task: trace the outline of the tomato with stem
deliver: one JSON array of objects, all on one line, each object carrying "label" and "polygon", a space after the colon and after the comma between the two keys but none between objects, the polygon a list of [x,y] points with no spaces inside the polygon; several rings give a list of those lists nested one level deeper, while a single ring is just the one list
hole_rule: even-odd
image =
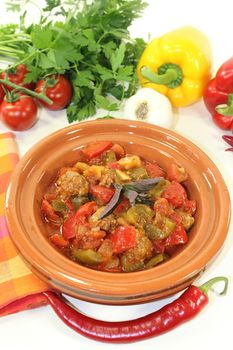
[{"label": "tomato with stem", "polygon": [[41,100],[39,102],[41,105],[50,110],[60,110],[65,108],[70,102],[72,98],[73,90],[72,92],[72,87],[69,81],[62,75],[53,75],[55,76],[50,76],[45,79],[42,79],[38,81],[35,88],[35,92],[40,93],[44,93],[52,102],[52,104],[49,104]]},{"label": "tomato with stem", "polygon": [[12,130],[17,131],[22,131],[31,128],[37,120],[37,115],[38,109],[36,103],[32,97],[24,95],[20,95],[16,94],[13,98],[6,97],[3,101],[0,106],[0,119],[6,126]]}]

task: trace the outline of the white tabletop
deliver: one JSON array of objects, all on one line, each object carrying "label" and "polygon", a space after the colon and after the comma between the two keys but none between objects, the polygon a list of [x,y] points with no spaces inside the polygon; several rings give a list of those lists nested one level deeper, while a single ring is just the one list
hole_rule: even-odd
[{"label": "white tabletop", "polygon": [[[169,1],[148,0],[149,6],[145,11],[144,16],[136,21],[131,29],[132,35],[147,38],[149,32],[151,37],[158,36],[170,30],[186,25],[193,25],[206,33],[212,43],[213,53],[213,72],[215,72],[219,65],[233,55],[232,36],[231,26],[233,5],[231,0],[225,0],[217,1],[207,0],[200,2],[183,0]],[[79,335],[64,325],[55,315],[49,306],[40,308],[0,318],[0,343],[2,349],[31,349],[51,348],[55,349],[110,350],[118,346],[91,341]],[[220,349],[226,344],[230,347],[232,340],[233,310],[233,286],[230,282],[228,293],[225,297],[218,297],[211,292],[209,304],[197,317],[170,332],[155,338],[136,343],[124,345],[127,349],[151,349],[196,350],[197,348]],[[225,132],[219,129],[212,123],[211,118],[201,101],[188,108],[179,109],[176,131],[195,143],[210,156],[220,169],[232,196],[233,196],[233,153],[223,151],[227,146],[221,137]],[[109,320],[120,320],[134,318],[152,312],[177,297],[177,295],[163,300],[135,306],[110,306],[96,305],[69,298],[72,302],[84,312],[94,317]],[[50,133],[68,125],[65,112],[48,112],[43,109],[40,113],[40,120],[32,129],[16,134],[21,156],[35,143]],[[231,282],[233,273],[232,224],[228,236],[223,248],[218,256],[208,268],[200,279],[196,281],[197,285],[215,276],[222,275],[229,277]],[[5,1],[0,0],[1,23],[12,22],[17,16],[9,13],[5,16]],[[0,133],[8,130],[0,123]],[[36,0],[38,4],[44,1]]]}]

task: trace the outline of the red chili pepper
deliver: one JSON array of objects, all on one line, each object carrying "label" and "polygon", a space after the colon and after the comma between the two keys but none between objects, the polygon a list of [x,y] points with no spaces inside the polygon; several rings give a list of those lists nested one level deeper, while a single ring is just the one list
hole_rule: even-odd
[{"label": "red chili pepper", "polygon": [[233,57],[224,63],[223,63],[217,72],[215,78],[211,79],[206,88],[203,96],[205,104],[208,110],[211,114],[213,119],[217,126],[225,130],[229,130],[233,128]]},{"label": "red chili pepper", "polygon": [[231,147],[226,149],[225,151],[233,151],[233,136],[227,135],[223,135],[222,137],[224,141],[230,145]]},{"label": "red chili pepper", "polygon": [[94,319],[82,314],[70,306],[69,302],[58,294],[50,291],[43,292],[51,306],[64,323],[77,332],[89,338],[99,341],[114,343],[123,343],[143,340],[150,337],[157,336],[170,330],[182,323],[192,318],[201,311],[208,302],[208,291],[216,282],[224,282],[224,290],[219,294],[223,295],[227,292],[228,279],[224,277],[217,277],[210,280],[201,286],[197,287],[192,285],[177,299],[161,308],[161,309],[150,314],[134,320],[118,322],[108,322]]}]

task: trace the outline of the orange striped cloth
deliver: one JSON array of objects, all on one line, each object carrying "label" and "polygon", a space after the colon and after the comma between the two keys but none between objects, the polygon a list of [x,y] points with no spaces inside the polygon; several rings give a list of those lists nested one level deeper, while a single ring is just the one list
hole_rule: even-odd
[{"label": "orange striped cloth", "polygon": [[12,133],[0,134],[0,316],[1,316],[23,310],[23,309],[36,307],[45,304],[46,300],[41,292],[48,289],[47,285],[36,277],[25,264],[21,258],[19,253],[10,238],[4,215],[4,210],[6,191],[10,180],[11,174],[15,166],[19,159],[17,148],[14,136]]}]

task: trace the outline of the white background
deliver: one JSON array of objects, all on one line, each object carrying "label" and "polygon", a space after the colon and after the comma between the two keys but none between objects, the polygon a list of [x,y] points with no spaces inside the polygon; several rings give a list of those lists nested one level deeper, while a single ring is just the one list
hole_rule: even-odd
[{"label": "white background", "polygon": [[[218,297],[212,292],[210,296],[210,303],[196,318],[170,332],[155,338],[136,343],[121,346],[127,349],[154,349],[193,350],[199,348],[214,349],[220,349],[227,344],[230,348],[232,341],[233,313],[233,286],[232,282],[233,270],[232,224],[227,239],[221,252],[204,274],[195,284],[200,284],[212,277],[219,275],[229,276],[230,282],[228,293],[225,297]],[[213,53],[213,74],[219,65],[233,55],[232,32],[232,13],[233,7],[232,0],[223,0],[219,1],[207,0],[201,2],[184,0],[168,1],[151,0],[142,18],[137,20],[131,28],[132,35],[147,38],[149,33],[152,37],[161,35],[168,31],[184,25],[193,25],[206,33],[212,43]],[[113,345],[95,342],[82,337],[64,325],[55,315],[48,305],[45,307],[8,316],[0,319],[0,343],[2,349],[39,349],[43,348],[70,349],[94,350],[116,349],[120,345]],[[221,137],[224,133],[213,124],[209,115],[201,101],[190,107],[178,110],[178,121],[176,125],[176,131],[194,142],[212,158],[221,170],[232,197],[233,193],[232,179],[233,175],[233,153],[223,151],[227,146]],[[113,307],[86,303],[70,298],[71,301],[83,311],[94,317],[109,320],[120,320],[138,317],[158,309],[178,296],[176,296],[159,301],[137,306],[121,306]],[[47,112],[43,110],[40,115],[40,120],[33,128],[28,131],[17,133],[17,139],[21,155],[25,153],[33,144],[48,134],[68,124],[64,112]],[[5,2],[0,0],[0,19],[1,23],[11,22],[17,17],[11,13],[5,14]],[[8,130],[0,123],[0,133]],[[31,19],[35,17],[37,13],[34,9],[30,15]],[[42,1],[33,1],[40,4]]]}]

